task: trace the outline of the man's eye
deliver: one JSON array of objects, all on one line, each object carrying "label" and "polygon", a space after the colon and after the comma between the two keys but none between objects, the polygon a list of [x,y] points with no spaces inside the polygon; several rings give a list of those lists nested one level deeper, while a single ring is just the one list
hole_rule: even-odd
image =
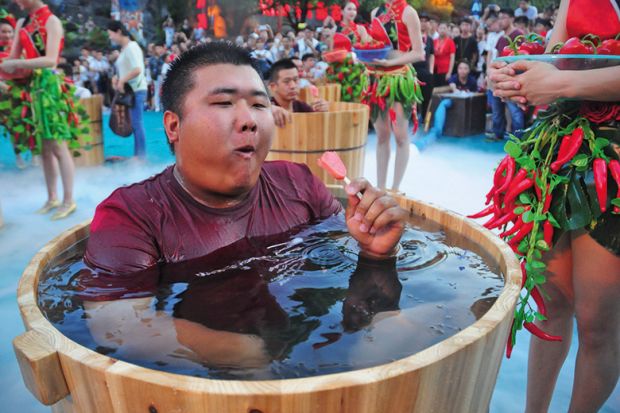
[{"label": "man's eye", "polygon": [[267,108],[267,105],[266,105],[262,103],[255,103],[253,106],[260,109]]},{"label": "man's eye", "polygon": [[227,106],[232,105],[232,102],[228,101],[218,101],[213,103],[214,105],[223,106]]}]

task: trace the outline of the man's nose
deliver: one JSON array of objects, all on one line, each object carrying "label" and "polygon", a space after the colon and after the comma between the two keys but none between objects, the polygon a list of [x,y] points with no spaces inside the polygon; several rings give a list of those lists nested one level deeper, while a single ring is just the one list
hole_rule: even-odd
[{"label": "man's nose", "polygon": [[237,107],[237,117],[236,122],[238,131],[242,133],[248,133],[246,132],[255,133],[257,130],[257,123],[254,115],[251,110],[250,106],[244,101],[239,101]]}]

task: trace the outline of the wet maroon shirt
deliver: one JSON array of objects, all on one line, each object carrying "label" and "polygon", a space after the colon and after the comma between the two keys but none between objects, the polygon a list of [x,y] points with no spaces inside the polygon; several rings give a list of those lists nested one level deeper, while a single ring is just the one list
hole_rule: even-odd
[{"label": "wet maroon shirt", "polygon": [[341,211],[341,206],[320,180],[311,173],[307,166],[283,161],[264,162],[258,182],[250,192],[246,200],[231,208],[210,208],[196,201],[182,188],[173,175],[173,167],[169,167],[159,174],[139,183],[117,189],[97,207],[93,221],[85,255],[85,262],[93,268],[112,274],[128,274],[148,268],[158,264],[184,261],[203,256],[241,239],[282,233],[313,220],[325,218]]}]

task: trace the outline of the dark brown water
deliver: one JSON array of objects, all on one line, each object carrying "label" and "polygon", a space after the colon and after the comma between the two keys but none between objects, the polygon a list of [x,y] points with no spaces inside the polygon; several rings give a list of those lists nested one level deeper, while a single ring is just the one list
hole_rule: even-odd
[{"label": "dark brown water", "polygon": [[[470,325],[487,311],[500,293],[504,283],[494,262],[473,252],[479,248],[456,235],[420,222],[412,223],[401,240],[402,248],[396,261],[376,263],[358,259],[356,242],[346,232],[341,216],[276,237],[241,241],[204,258],[151,270],[148,276],[159,277],[160,285],[154,296],[133,300],[118,300],[107,306],[85,302],[80,273],[85,267],[81,260],[85,245],[84,240],[66,251],[48,266],[39,286],[39,305],[48,319],[70,339],[106,355],[150,368],[195,376],[225,379],[271,379],[313,376],[374,366],[409,356],[449,337]],[[85,293],[107,294],[104,285]]]}]

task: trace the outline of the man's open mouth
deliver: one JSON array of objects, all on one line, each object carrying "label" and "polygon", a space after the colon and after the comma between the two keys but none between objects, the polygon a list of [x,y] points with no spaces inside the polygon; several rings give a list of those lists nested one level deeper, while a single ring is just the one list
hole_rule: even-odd
[{"label": "man's open mouth", "polygon": [[235,149],[236,152],[238,152],[246,154],[251,154],[255,152],[256,152],[256,148],[254,146],[250,145],[245,145],[247,146],[242,146]]}]

